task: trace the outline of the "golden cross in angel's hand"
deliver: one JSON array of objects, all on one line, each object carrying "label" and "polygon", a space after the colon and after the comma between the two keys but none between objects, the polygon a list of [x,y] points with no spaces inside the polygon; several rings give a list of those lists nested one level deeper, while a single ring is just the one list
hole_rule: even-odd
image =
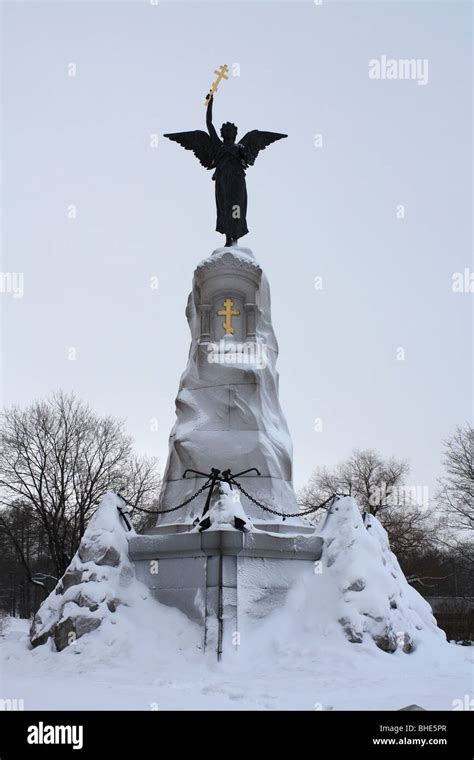
[{"label": "golden cross in angel's hand", "polygon": [[214,74],[218,75],[217,76],[217,80],[212,84],[211,90],[208,96],[206,97],[204,105],[207,107],[210,95],[214,95],[218,88],[221,79],[228,79],[229,66],[225,65],[221,65],[219,70],[214,70]]}]

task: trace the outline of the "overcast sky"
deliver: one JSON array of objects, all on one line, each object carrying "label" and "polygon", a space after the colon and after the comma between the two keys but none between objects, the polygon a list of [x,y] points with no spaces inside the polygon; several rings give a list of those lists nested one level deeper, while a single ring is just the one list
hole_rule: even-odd
[{"label": "overcast sky", "polygon": [[[432,486],[441,469],[441,440],[471,417],[472,294],[452,292],[452,276],[471,264],[472,94],[470,3],[442,2],[251,2],[107,2],[2,2],[3,141],[3,271],[24,273],[24,297],[3,293],[2,403],[24,405],[59,388],[73,390],[97,411],[124,417],[140,451],[158,455],[164,467],[180,374],[185,366],[190,341],[184,311],[195,265],[223,243],[215,228],[214,184],[191,153],[161,138],[156,149],[150,146],[150,135],[206,127],[203,100],[217,66],[239,64],[241,73],[222,83],[214,103],[215,126],[228,119],[238,124],[240,136],[254,127],[288,133],[289,138],[268,148],[247,173],[249,233],[240,243],[252,249],[266,272],[272,289],[273,320],[280,347],[280,396],[294,442],[295,484],[300,487],[317,465],[332,465],[356,447],[370,447],[411,460],[411,484]],[[369,60],[383,57],[428,60],[428,81],[369,79]],[[150,289],[150,277],[159,277],[159,290]],[[68,219],[69,206],[77,208],[77,218]],[[322,290],[314,289],[315,277],[322,277]],[[322,420],[322,432],[315,432],[315,419]]]}]

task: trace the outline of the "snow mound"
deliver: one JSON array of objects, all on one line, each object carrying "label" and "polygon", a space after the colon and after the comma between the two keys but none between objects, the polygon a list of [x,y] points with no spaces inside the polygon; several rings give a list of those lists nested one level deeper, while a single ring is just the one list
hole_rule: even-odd
[{"label": "snow mound", "polygon": [[319,532],[324,540],[322,571],[331,575],[340,599],[338,621],[349,641],[360,644],[368,635],[382,651],[393,652],[399,648],[406,653],[413,651],[419,639],[425,634],[446,638],[438,628],[429,605],[408,583],[395,556],[391,551],[386,531],[374,516],[367,514],[362,517],[354,498],[346,497],[337,500],[333,503]]},{"label": "snow mound", "polygon": [[53,639],[57,650],[61,651],[81,637],[99,627],[105,619],[114,616],[118,606],[130,604],[131,591],[134,581],[134,569],[128,558],[128,536],[135,535],[133,529],[127,533],[118,508],[125,512],[125,505],[121,498],[110,492],[104,495],[81,540],[78,550],[65,573],[47,599],[43,602],[33,620],[30,633],[30,640],[33,647],[44,644],[49,638]]},{"label": "snow mound", "polygon": [[380,659],[397,661],[393,667],[387,663],[388,670],[395,676],[401,666],[400,659],[407,660],[405,653],[412,653],[409,659],[427,663],[429,659],[450,657],[444,632],[438,628],[430,606],[408,583],[389,545],[386,532],[375,517],[368,515],[362,516],[354,499],[344,496],[333,503],[317,533],[324,539],[322,557],[308,570],[303,571],[288,593],[284,605],[272,612],[256,626],[241,622],[242,637],[239,655],[255,665],[261,660],[277,662],[283,667],[294,668],[296,662],[318,664],[323,658],[339,663],[341,672],[359,667],[362,660],[384,667]]},{"label": "snow mound", "polygon": [[[179,611],[158,603],[151,595],[149,589],[135,578],[134,569],[128,557],[128,539],[136,534],[132,527],[130,531],[118,510],[124,513],[129,526],[131,522],[123,500],[113,493],[107,493],[102,499],[82,538],[77,553],[54,590],[43,603],[34,618],[30,632],[30,641],[41,662],[48,663],[53,650],[59,651],[68,659],[71,654],[71,675],[77,671],[76,655],[82,653],[87,655],[88,668],[117,668],[120,664],[132,660],[143,672],[150,667],[149,658],[154,655],[160,667],[175,656],[190,662],[202,648],[202,634],[198,625],[191,622]],[[41,646],[49,642],[50,646]]]}]

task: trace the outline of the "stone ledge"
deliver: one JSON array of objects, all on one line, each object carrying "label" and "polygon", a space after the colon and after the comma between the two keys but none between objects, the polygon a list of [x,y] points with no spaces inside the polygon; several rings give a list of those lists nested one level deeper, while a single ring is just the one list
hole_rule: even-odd
[{"label": "stone ledge", "polygon": [[317,560],[321,558],[323,540],[320,536],[299,534],[293,535],[277,534],[258,532],[243,533],[235,530],[221,530],[217,531],[176,533],[157,535],[141,535],[131,538],[129,544],[130,558],[135,561],[168,557],[191,557],[220,555],[302,560]]}]

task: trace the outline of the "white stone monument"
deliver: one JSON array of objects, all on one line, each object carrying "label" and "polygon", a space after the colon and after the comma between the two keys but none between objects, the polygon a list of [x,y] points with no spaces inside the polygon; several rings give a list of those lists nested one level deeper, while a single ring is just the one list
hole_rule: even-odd
[{"label": "white stone monument", "polygon": [[[177,607],[203,626],[203,647],[216,649],[218,656],[234,643],[246,625],[253,625],[283,601],[299,572],[312,572],[311,563],[320,558],[322,542],[309,522],[297,516],[299,510],[292,483],[292,443],[278,397],[277,344],[271,321],[269,285],[251,250],[234,246],[218,249],[196,267],[186,313],[192,336],[188,363],[181,378],[176,404],[177,420],[170,437],[170,448],[159,508],[157,526],[147,534],[130,539],[131,555],[136,564],[138,577],[150,587],[159,601]],[[230,470],[245,493],[232,481],[215,485],[207,514],[203,514],[210,488],[198,493],[208,480],[190,471],[209,474],[212,468],[223,473]]]}]

